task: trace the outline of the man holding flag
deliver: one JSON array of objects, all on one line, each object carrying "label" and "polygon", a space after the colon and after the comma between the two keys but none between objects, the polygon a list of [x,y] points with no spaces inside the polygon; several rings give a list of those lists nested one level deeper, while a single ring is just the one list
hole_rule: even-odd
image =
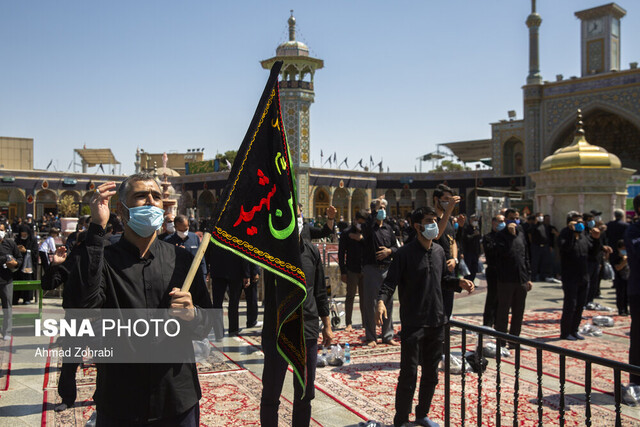
[{"label": "man holding flag", "polygon": [[319,335],[318,316],[323,319],[324,344],[330,344],[332,336],[321,258],[316,248],[299,237],[295,181],[280,108],[278,77],[283,62],[277,61],[272,68],[270,76],[246,135],[238,151],[223,193],[213,216],[211,239],[213,243],[263,267],[265,271],[265,310],[263,332],[263,347],[265,359],[261,408],[261,423],[266,426],[277,425],[279,398],[288,363],[293,366],[295,389],[293,425],[308,425],[311,413],[310,402],[313,398],[317,341]]}]

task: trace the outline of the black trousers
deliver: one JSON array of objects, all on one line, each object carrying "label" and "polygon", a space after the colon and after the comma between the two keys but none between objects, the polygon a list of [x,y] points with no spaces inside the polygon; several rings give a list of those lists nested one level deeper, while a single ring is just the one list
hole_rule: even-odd
[{"label": "black trousers", "polygon": [[585,280],[562,276],[562,286],[564,294],[563,309],[561,320],[561,326],[560,337],[564,338],[571,334],[577,333],[581,321],[583,309],[586,303],[587,296],[589,285]]},{"label": "black trousers", "polygon": [[504,282],[499,280],[497,283],[497,305],[495,325],[495,330],[506,333],[509,322],[509,311],[511,311],[511,324],[508,331],[511,335],[519,336],[520,335],[526,300],[527,292],[526,284]]},{"label": "black trousers", "polygon": [[223,307],[224,295],[228,290],[229,300],[228,312],[229,322],[229,333],[237,333],[239,330],[239,303],[242,291],[244,291],[245,297],[247,304],[247,327],[253,327],[257,320],[258,309],[257,300],[257,282],[253,283],[248,287],[244,289],[242,279],[231,280],[220,278],[212,278],[213,308],[220,309]]},{"label": "black trousers", "polygon": [[[264,363],[262,380],[263,386],[260,408],[260,422],[263,427],[275,427],[279,425],[278,413],[279,403],[288,364],[278,352],[276,346],[276,342],[272,339],[265,340],[263,336]],[[292,422],[293,427],[309,427],[311,415],[311,402],[315,396],[315,377],[318,347],[316,339],[307,339],[306,343],[307,357],[307,385],[305,394],[302,398],[302,387],[294,375],[293,381],[294,385],[294,396]]]},{"label": "black trousers", "polygon": [[628,313],[629,311],[629,304],[627,292],[628,280],[625,280],[619,277],[615,277],[613,283],[615,288],[616,296],[616,304],[619,314]]},{"label": "black trousers", "polygon": [[595,261],[588,261],[589,283],[589,287],[587,295],[587,303],[593,302],[596,296],[600,291],[600,263]]},{"label": "black trousers", "polygon": [[[640,295],[629,295],[628,299],[631,317],[631,323],[629,357],[629,363],[640,367]],[[640,376],[630,374],[630,382],[640,386]]]},{"label": "black trousers", "polygon": [[81,363],[76,361],[69,361],[63,360],[58,385],[58,393],[62,399],[62,403],[64,403],[68,406],[71,407],[75,402],[77,394],[76,381],[76,375],[78,367]]},{"label": "black trousers", "polygon": [[483,316],[483,326],[493,327],[495,323],[498,297],[497,286],[497,269],[493,266],[488,266],[485,270],[485,275],[487,283],[487,291]]},{"label": "black trousers", "polygon": [[417,368],[419,364],[422,369],[419,392],[419,400],[415,410],[416,419],[426,417],[429,412],[432,400],[438,381],[438,366],[443,354],[444,326],[411,328],[403,326],[401,332],[401,352],[400,371],[396,393],[394,426],[400,426],[404,423],[408,422],[417,380]]},{"label": "black trousers", "polygon": [[443,304],[445,313],[448,319],[451,317],[453,308],[454,301],[455,291],[448,289],[442,289]]},{"label": "black trousers", "polygon": [[102,412],[97,407],[97,412],[96,427],[129,427],[138,426],[161,427],[199,427],[200,415],[199,404],[196,404],[190,409],[183,413],[176,416],[151,422],[147,423],[134,423],[121,420],[111,417]]},{"label": "black trousers", "polygon": [[530,247],[531,260],[532,280],[535,281],[542,281],[547,277],[552,277],[551,251],[548,245],[531,244]]}]

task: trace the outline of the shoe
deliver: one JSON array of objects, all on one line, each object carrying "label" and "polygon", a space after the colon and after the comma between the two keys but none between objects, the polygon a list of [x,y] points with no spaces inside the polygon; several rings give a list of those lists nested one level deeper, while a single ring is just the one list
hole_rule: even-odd
[{"label": "shoe", "polygon": [[589,302],[585,307],[586,310],[596,310],[596,304],[593,302]]},{"label": "shoe", "polygon": [[11,335],[9,334],[5,335],[3,337],[4,342],[5,341],[10,341],[11,339]]},{"label": "shoe", "polygon": [[23,305],[29,305],[33,303],[32,301],[23,301]]},{"label": "shoe", "polygon": [[231,337],[237,337],[240,333],[241,330],[236,330],[238,331],[229,331],[228,335]]},{"label": "shoe", "polygon": [[375,348],[377,345],[376,341],[369,341],[366,343],[366,347],[367,346],[371,348]]},{"label": "shoe", "polygon": [[68,404],[64,402],[60,403],[62,404],[57,405],[54,409],[55,412],[60,412],[64,411],[69,408],[73,407],[73,403]]},{"label": "shoe", "polygon": [[389,340],[387,340],[383,341],[383,344],[391,346],[400,346],[400,343],[397,341],[393,339]]},{"label": "shoe", "polygon": [[439,424],[435,422],[427,417],[423,417],[425,418],[416,418],[415,423],[416,424],[420,426],[435,427],[439,427]]},{"label": "shoe", "polygon": [[578,340],[586,340],[584,339],[586,338],[579,333],[577,332],[571,335],[576,338]]},{"label": "shoe", "polygon": [[249,329],[263,326],[263,322],[261,321],[257,321],[251,325],[247,325],[247,329]]},{"label": "shoe", "polygon": [[571,335],[564,336],[560,336],[560,339],[572,341],[576,341],[577,339],[576,337],[570,334]]},{"label": "shoe", "polygon": [[347,325],[345,328],[345,332],[351,332],[353,329],[352,325]]},{"label": "shoe", "polygon": [[620,313],[619,311],[619,316],[629,316],[629,312],[625,311],[621,311]]}]

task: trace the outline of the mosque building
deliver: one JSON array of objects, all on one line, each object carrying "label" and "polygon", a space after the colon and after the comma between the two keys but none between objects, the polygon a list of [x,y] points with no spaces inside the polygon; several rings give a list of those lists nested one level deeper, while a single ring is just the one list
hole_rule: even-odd
[{"label": "mosque building", "polygon": [[[276,60],[284,60],[280,84],[283,117],[298,181],[299,199],[304,206],[304,216],[320,216],[331,203],[347,221],[352,218],[356,210],[367,207],[371,199],[383,195],[388,199],[390,215],[403,215],[415,208],[430,204],[433,188],[444,182],[461,195],[460,212],[485,211],[486,203],[503,206],[507,198],[510,204],[531,211],[548,207],[535,199],[534,183],[528,174],[538,171],[544,159],[560,148],[570,145],[574,136],[576,109],[582,109],[584,129],[589,142],[617,155],[625,168],[640,170],[640,71],[634,61],[624,70],[620,60],[621,38],[621,21],[627,12],[615,3],[577,12],[575,16],[580,19],[582,76],[566,78],[558,74],[553,82],[544,80],[540,72],[539,33],[542,21],[533,0],[531,13],[525,22],[529,32],[529,70],[523,90],[523,119],[511,118],[491,123],[491,139],[444,143],[462,162],[490,161],[492,169],[431,173],[414,172],[354,171],[319,168],[310,165],[310,146],[311,142],[310,113],[315,94],[314,79],[316,72],[324,67],[323,60],[310,56],[309,47],[296,39],[296,21],[293,15],[289,18],[289,40],[278,46],[274,57],[261,61],[262,68],[269,69]],[[202,218],[209,215],[225,184],[227,172],[214,172],[206,174],[174,177],[170,179],[180,196],[178,210],[184,212],[192,206]],[[625,199],[621,196],[617,199],[615,207],[622,207]]]}]

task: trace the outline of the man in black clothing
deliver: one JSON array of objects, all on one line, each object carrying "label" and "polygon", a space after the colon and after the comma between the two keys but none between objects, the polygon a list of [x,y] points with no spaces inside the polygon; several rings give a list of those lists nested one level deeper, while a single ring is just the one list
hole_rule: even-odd
[{"label": "man in black clothing", "polygon": [[[352,331],[352,316],[353,308],[356,292],[362,299],[363,287],[362,260],[363,245],[362,240],[362,227],[366,222],[369,214],[364,210],[359,210],[356,214],[354,223],[342,232],[339,240],[338,261],[341,274],[341,281],[347,285],[347,290],[345,302],[345,315],[346,331]],[[358,237],[351,237],[352,233]]]},{"label": "man in black clothing", "polygon": [[542,281],[552,276],[552,272],[550,271],[551,263],[550,231],[548,227],[544,222],[544,215],[538,212],[534,217],[535,222],[528,227],[528,233],[530,249],[532,276],[533,281]]},{"label": "man in black clothing", "polygon": [[[108,182],[99,186],[91,201],[91,220],[84,245],[74,249],[79,252],[79,274],[70,275],[66,284],[77,299],[77,308],[126,308],[171,309],[184,331],[190,332],[176,337],[179,344],[171,350],[184,360],[193,359],[192,339],[200,340],[208,335],[212,321],[207,309],[212,307],[202,275],[196,275],[188,293],[180,290],[194,257],[182,248],[157,240],[156,231],[161,227],[163,216],[161,190],[151,174],[142,173],[132,175],[123,181],[118,190],[117,210],[125,225],[123,237],[114,245],[104,246],[104,230],[109,218],[109,201],[115,194],[116,182]],[[97,378],[94,399],[97,409],[97,426],[146,425],[198,426],[199,421],[199,401],[201,394],[195,363],[175,363],[133,364],[97,364]],[[158,341],[158,353],[167,349]]]},{"label": "man in black clothing", "polygon": [[438,426],[427,417],[438,380],[438,365],[442,358],[444,334],[444,325],[449,321],[443,306],[442,291],[445,287],[458,292],[463,289],[472,292],[474,288],[473,282],[465,279],[458,279],[448,271],[444,250],[438,245],[433,243],[438,234],[437,215],[433,208],[428,207],[417,209],[412,216],[412,222],[418,237],[398,250],[379,293],[377,307],[377,321],[380,325],[387,316],[387,306],[397,287],[399,292],[401,327],[401,354],[400,371],[396,393],[396,414],[394,418],[394,426],[400,426],[408,422],[417,380],[417,366],[421,364],[422,370],[419,394],[419,402],[415,410],[417,424],[425,426]]},{"label": "man in black clothing", "polygon": [[529,255],[528,247],[523,229],[517,223],[516,210],[510,208],[505,211],[506,227],[496,234],[496,243],[497,253],[500,264],[498,271],[498,305],[496,315],[495,330],[506,333],[509,322],[509,312],[511,309],[511,324],[509,328],[509,333],[516,336],[520,335],[527,294],[532,289]]},{"label": "man in black clothing", "polygon": [[0,222],[0,300],[2,304],[3,316],[3,322],[0,336],[5,340],[11,340],[12,324],[12,315],[13,283],[12,270],[16,269],[22,263],[23,257],[14,241],[8,238],[6,231],[6,225]]},{"label": "man in black clothing", "polygon": [[560,232],[559,241],[559,247],[561,255],[562,285],[564,295],[561,325],[560,338],[573,341],[584,338],[578,332],[584,306],[586,302],[589,283],[588,258],[589,251],[600,245],[600,230],[596,227],[592,228],[587,235],[585,231],[585,226],[582,215],[576,211],[572,211],[567,214],[567,227]]},{"label": "man in black clothing", "polygon": [[614,217],[615,219],[607,223],[607,227],[606,232],[608,241],[617,243],[620,240],[624,239],[625,234],[629,225],[626,221],[626,215],[624,210],[620,209],[614,209]]},{"label": "man in black clothing", "polygon": [[175,233],[174,215],[170,214],[165,215],[162,227],[162,232],[158,235],[158,239],[163,241],[167,239],[167,238]]},{"label": "man in black clothing", "polygon": [[[433,200],[435,209],[437,213],[439,234],[435,241],[443,248],[446,258],[447,268],[449,272],[454,272],[458,262],[458,248],[455,237],[456,233],[454,227],[451,222],[451,216],[456,206],[460,201],[460,197],[453,195],[452,189],[443,184],[439,184],[433,194]],[[448,289],[443,289],[443,300],[446,314],[449,319],[453,311],[454,292]]]},{"label": "man in black clothing", "polygon": [[[303,398],[301,386],[294,376],[294,396],[292,422],[293,426],[309,426],[311,413],[311,402],[314,397],[314,386],[318,347],[317,342],[320,331],[318,318],[322,320],[323,346],[330,346],[333,335],[330,322],[328,299],[325,284],[321,257],[317,247],[304,238],[300,238],[302,269],[305,275],[307,296],[303,304],[304,322],[304,330],[306,346],[307,376],[306,391]],[[286,280],[266,270],[264,274],[265,294],[264,322],[262,332],[262,346],[264,354],[264,361],[262,382],[263,386],[260,409],[260,419],[262,427],[278,426],[278,410],[282,388],[287,370],[287,361],[278,353],[276,345],[277,328],[277,315],[276,292],[277,281]]]},{"label": "man in black clothing", "polygon": [[329,206],[326,211],[327,221],[322,227],[313,226],[307,222],[305,222],[302,213],[303,204],[299,204],[297,213],[298,215],[297,219],[298,225],[302,224],[302,230],[300,234],[303,239],[310,241],[313,239],[319,239],[331,236],[334,232],[335,218],[337,210],[334,206]]},{"label": "man in black clothing", "polygon": [[483,236],[482,243],[486,259],[486,264],[485,275],[487,283],[487,291],[483,316],[483,326],[493,327],[495,323],[497,304],[497,282],[499,263],[499,259],[496,244],[496,237],[497,233],[506,227],[505,218],[501,215],[496,215],[492,220],[492,231]]},{"label": "man in black clothing", "polygon": [[[588,255],[588,263],[589,285],[587,295],[586,304],[592,303],[600,291],[600,280],[601,266],[603,262],[605,253],[610,254],[613,252],[607,241],[606,233],[601,231],[598,239],[600,244],[596,245],[591,245]],[[591,211],[591,212],[583,214],[583,220],[586,227],[586,231],[590,233],[592,229],[597,228],[595,217],[601,215],[601,212]],[[593,241],[594,238],[589,234],[587,238]]]},{"label": "man in black clothing", "polygon": [[474,281],[477,273],[479,258],[481,251],[481,242],[480,244],[481,237],[478,219],[475,213],[470,216],[470,221],[463,226],[462,239],[462,250],[465,262],[470,272],[470,274],[464,278],[471,281]]},{"label": "man in black clothing", "polygon": [[256,326],[258,310],[257,301],[257,288],[255,276],[259,275],[259,268],[254,264],[227,250],[210,244],[205,255],[207,268],[210,273],[212,284],[213,306],[220,315],[214,324],[214,332],[217,340],[223,338],[222,311],[225,292],[228,292],[229,298],[228,308],[229,328],[229,336],[236,336],[240,333],[239,322],[239,304],[241,295],[244,290],[247,306],[247,329]]},{"label": "man in black clothing", "polygon": [[[363,267],[362,271],[364,277],[363,292],[360,299],[360,303],[365,331],[365,339],[368,346],[373,347],[377,345],[375,310],[379,291],[385,278],[394,253],[398,248],[396,236],[391,226],[385,221],[387,201],[381,198],[374,200],[374,206],[368,222],[363,227]],[[384,344],[396,346],[400,344],[393,339],[394,332],[392,321],[393,301],[389,300],[387,305],[388,317],[382,325],[382,340]]]}]

